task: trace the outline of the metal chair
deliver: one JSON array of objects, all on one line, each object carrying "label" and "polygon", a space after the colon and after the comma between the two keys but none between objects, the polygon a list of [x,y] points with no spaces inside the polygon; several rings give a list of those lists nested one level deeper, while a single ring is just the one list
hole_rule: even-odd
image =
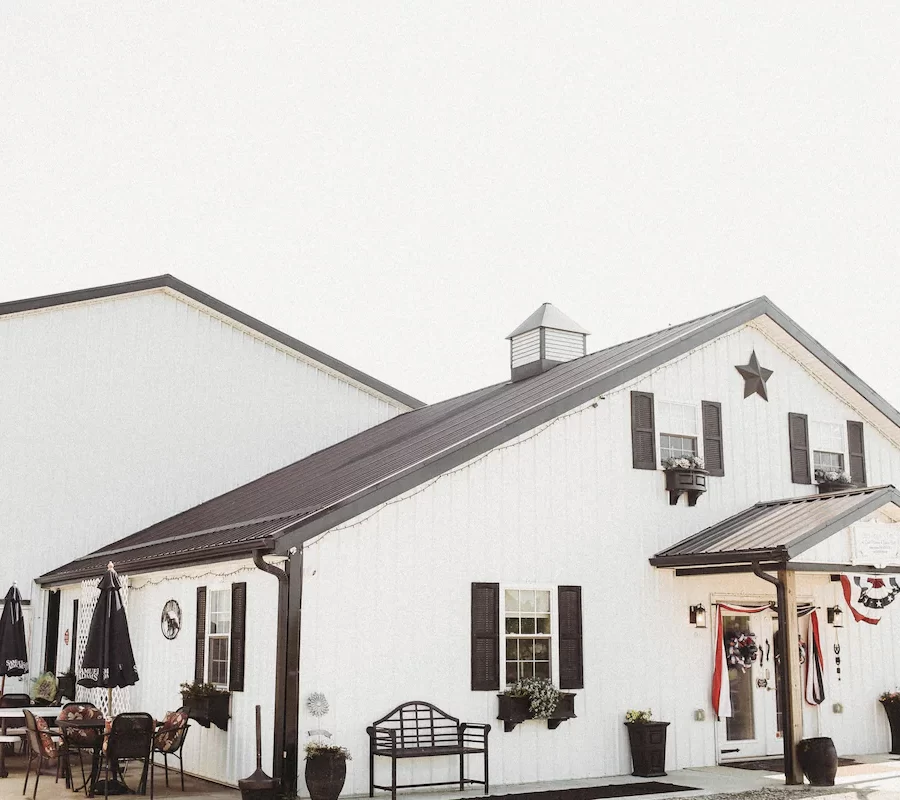
[{"label": "metal chair", "polygon": [[182,750],[189,726],[189,707],[183,706],[176,711],[167,713],[164,722],[154,735],[150,766],[151,772],[157,765],[154,759],[156,753],[162,754],[164,759],[165,782],[167,788],[169,784],[167,758],[171,754],[179,760],[181,790],[184,791],[183,755]]},{"label": "metal chair", "polygon": [[[137,791],[146,794],[147,775],[150,763],[154,729],[153,719],[148,713],[121,713],[113,719],[103,758],[105,766],[104,796],[108,797],[110,770],[112,766],[113,776],[124,782],[117,762],[124,759],[131,759],[144,762]],[[150,796],[153,797],[153,773],[150,769]]]},{"label": "metal chair", "polygon": [[[74,788],[71,767],[71,760],[74,755],[78,755],[85,793],[88,794],[88,779],[85,774],[83,755],[84,750],[90,751],[92,758],[92,775],[93,773],[93,757],[98,752],[103,740],[103,733],[102,729],[63,727],[62,732],[62,747],[60,751],[67,784]],[[81,720],[103,720],[103,713],[93,704],[72,702],[64,705],[61,710],[58,719],[62,721]]]},{"label": "metal chair", "polygon": [[[20,693],[8,693],[0,696],[0,708],[24,708],[31,705],[31,699],[28,694]],[[24,715],[21,720],[14,720],[14,728],[9,727],[10,720],[6,719],[0,720],[0,735],[19,736],[24,750],[26,735]]]},{"label": "metal chair", "polygon": [[58,782],[60,767],[57,744],[49,732],[48,726],[43,718],[36,718],[29,709],[23,709],[25,720],[28,745],[28,760],[23,795],[26,793],[32,765],[36,759],[37,765],[33,795],[33,800],[36,796],[41,771],[45,760],[57,761],[56,778]]}]

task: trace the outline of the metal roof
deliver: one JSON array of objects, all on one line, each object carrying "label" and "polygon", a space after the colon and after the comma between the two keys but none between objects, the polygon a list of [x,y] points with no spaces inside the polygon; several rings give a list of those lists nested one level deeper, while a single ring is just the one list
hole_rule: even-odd
[{"label": "metal roof", "polygon": [[239,323],[260,333],[281,344],[398,402],[411,408],[418,408],[425,406],[423,402],[331,356],[235,308],[168,274],[158,276],[61,293],[0,303],[0,316],[8,315],[162,288],[168,288],[194,300]]},{"label": "metal roof", "polygon": [[655,566],[695,566],[765,560],[787,561],[888,503],[900,504],[900,493],[892,486],[880,486],[759,503],[695,534],[660,552],[650,562]]},{"label": "metal roof", "polygon": [[542,327],[588,335],[590,333],[550,303],[544,303],[505,338],[510,339],[522,333]]},{"label": "metal roof", "polygon": [[[406,413],[121,540],[116,546],[152,543],[175,536],[199,536],[208,530],[278,516],[288,519],[274,537],[274,553],[283,554],[298,544],[532,429],[764,313],[783,326],[794,324],[764,296],[567,362],[538,375],[513,383],[502,383]],[[38,580],[48,584],[68,576],[100,573],[93,555],[51,571]],[[156,559],[143,562],[147,570],[167,566],[165,554]],[[851,374],[855,390],[863,392],[869,388]],[[900,423],[900,414],[882,402]]]}]

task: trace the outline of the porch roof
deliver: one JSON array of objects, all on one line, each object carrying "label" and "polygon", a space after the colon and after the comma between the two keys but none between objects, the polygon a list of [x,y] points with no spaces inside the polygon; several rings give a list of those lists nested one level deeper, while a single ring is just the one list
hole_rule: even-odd
[{"label": "porch roof", "polygon": [[900,506],[900,493],[891,484],[759,503],[695,534],[656,554],[649,562],[656,567],[697,567],[717,565],[751,565],[755,563],[771,568],[772,564],[785,564],[789,570],[792,566],[786,563],[839,531],[890,503]]}]

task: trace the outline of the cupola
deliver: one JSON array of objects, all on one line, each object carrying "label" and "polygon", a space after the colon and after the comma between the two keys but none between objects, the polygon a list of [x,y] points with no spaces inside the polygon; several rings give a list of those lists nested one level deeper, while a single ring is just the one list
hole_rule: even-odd
[{"label": "cupola", "polygon": [[506,338],[510,340],[511,350],[511,379],[515,382],[542,373],[561,363],[586,355],[586,337],[590,333],[549,303],[544,303],[512,332]]}]

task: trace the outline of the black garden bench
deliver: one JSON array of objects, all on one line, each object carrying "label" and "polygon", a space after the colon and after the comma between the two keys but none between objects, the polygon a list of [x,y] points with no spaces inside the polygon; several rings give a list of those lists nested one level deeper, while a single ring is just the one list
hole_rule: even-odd
[{"label": "black garden bench", "polygon": [[[369,797],[373,797],[375,788],[391,791],[392,800],[396,800],[397,788],[415,788],[459,783],[461,792],[467,784],[481,784],[489,791],[488,752],[488,736],[491,725],[475,723],[462,723],[431,704],[421,701],[410,701],[399,706],[367,728],[370,741],[369,765],[370,777]],[[438,756],[459,756],[459,776],[458,780],[418,784],[397,785],[397,759],[432,757]],[[374,784],[374,764],[376,755],[391,758],[391,786],[385,786]],[[483,753],[484,760],[483,781],[465,777],[465,755]]]}]

